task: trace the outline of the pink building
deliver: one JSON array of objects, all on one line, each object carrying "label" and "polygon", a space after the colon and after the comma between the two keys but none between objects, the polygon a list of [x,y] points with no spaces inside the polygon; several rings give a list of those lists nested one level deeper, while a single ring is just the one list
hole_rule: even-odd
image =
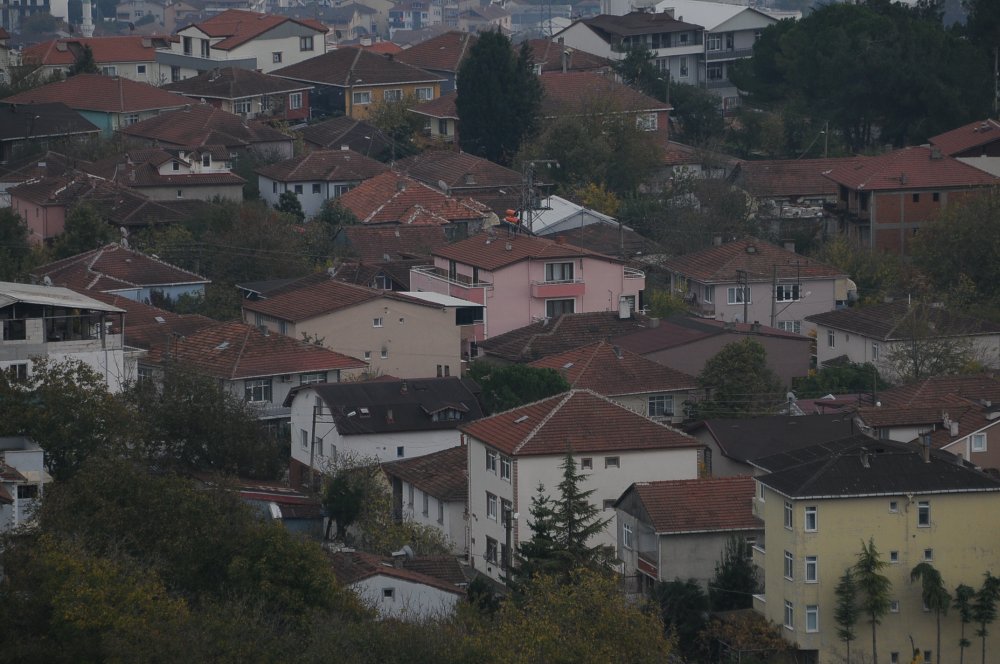
[{"label": "pink building", "polygon": [[475,354],[475,343],[537,321],[568,313],[604,311],[630,311],[641,305],[640,298],[645,285],[645,273],[625,266],[621,260],[558,241],[493,229],[489,231],[433,251],[434,265],[411,268],[410,290],[442,293],[484,305],[483,320],[472,326],[463,341],[463,353]]}]

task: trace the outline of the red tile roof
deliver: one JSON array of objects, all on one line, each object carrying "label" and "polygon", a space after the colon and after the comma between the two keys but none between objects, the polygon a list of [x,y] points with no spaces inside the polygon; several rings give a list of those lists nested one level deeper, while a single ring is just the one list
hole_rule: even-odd
[{"label": "red tile roof", "polygon": [[483,233],[451,244],[435,251],[434,255],[486,270],[495,270],[529,259],[541,260],[558,258],[589,257],[621,264],[621,260],[572,245],[541,237],[530,236],[519,233],[509,236],[505,230],[492,233]]},{"label": "red tile roof", "polygon": [[765,326],[757,327],[753,324],[741,323],[734,324],[712,319],[699,318],[682,315],[663,320],[655,327],[651,327],[614,338],[613,342],[621,347],[643,355],[684,345],[719,335],[728,335],[733,342],[755,335],[779,338],[795,342],[809,343],[813,341],[810,337]]},{"label": "red tile roof", "polygon": [[842,270],[777,246],[767,241],[752,237],[730,242],[667,260],[664,265],[669,271],[706,283],[728,283],[737,281],[737,270],[748,272],[750,281],[772,281],[775,265],[779,279],[799,278],[804,279],[830,279],[846,276]]},{"label": "red tile roof", "polygon": [[522,174],[483,158],[466,153],[447,150],[431,150],[397,162],[396,167],[400,172],[428,184],[435,185],[443,181],[452,193],[458,194],[461,189],[473,190],[490,187],[503,187],[520,188],[523,180]]},{"label": "red tile roof", "polygon": [[[326,34],[327,28],[315,21],[299,19],[271,14],[264,14],[231,8],[193,26],[213,38],[225,38],[212,45],[212,49],[231,50],[285,23],[294,23],[311,29],[321,34]],[[182,31],[188,26],[178,31]]]},{"label": "red tile roof", "polygon": [[[176,336],[186,336],[206,327],[217,325],[219,321],[197,314],[179,314],[139,302],[118,294],[95,291],[79,290],[83,294],[124,310],[125,343],[130,346],[149,349],[154,346],[166,344]],[[113,332],[120,333],[121,329],[113,328]]]},{"label": "red tile roof", "polygon": [[211,282],[204,277],[180,268],[148,255],[125,248],[118,244],[110,245],[41,266],[32,272],[32,277],[40,281],[47,275],[57,285],[86,290],[126,290],[134,288],[182,284],[206,284]]},{"label": "red tile roof", "polygon": [[365,181],[339,198],[340,203],[354,214],[364,224],[392,223],[397,224],[427,224],[440,225],[461,221],[485,219],[490,213],[486,206],[469,198],[452,197],[431,186],[392,171],[388,171]]},{"label": "red tile roof", "polygon": [[[400,567],[394,566],[392,558],[356,551],[340,551],[330,555],[332,569],[339,582],[345,585],[351,585],[359,581],[378,575],[383,575],[429,586],[447,592],[464,596],[467,591],[454,583],[406,567],[406,562]],[[449,559],[457,566],[454,558]]]},{"label": "red tile roof", "polygon": [[644,328],[648,321],[639,314],[627,319],[620,319],[617,312],[589,312],[585,313],[563,314],[554,319],[537,322],[487,339],[480,345],[489,354],[515,362],[523,362],[573,350],[581,344],[605,340]]},{"label": "red tile roof", "polygon": [[392,149],[393,144],[390,138],[386,137],[377,127],[348,116],[342,116],[306,126],[296,131],[302,136],[306,143],[323,148],[334,149],[341,149],[344,145],[366,156],[378,155],[382,152],[387,152]]},{"label": "red tile roof", "polygon": [[186,103],[185,98],[150,85],[123,78],[105,76],[98,74],[79,74],[61,81],[55,82],[14,95],[3,100],[9,103],[27,104],[53,102],[61,102],[74,109],[118,113],[179,108]]},{"label": "red tile roof", "polygon": [[946,155],[953,156],[989,144],[1000,141],[1000,122],[991,118],[981,121],[976,121],[930,138],[928,142]]},{"label": "red tile roof", "polygon": [[529,363],[533,367],[554,369],[564,375],[572,388],[588,389],[605,396],[618,396],[644,393],[689,390],[698,388],[698,380],[692,376],[665,366],[630,351],[621,349],[605,340]]},{"label": "red tile roof", "polygon": [[291,142],[292,138],[265,124],[257,122],[246,122],[237,116],[207,104],[188,104],[177,110],[161,114],[121,129],[124,134],[168,144],[172,146],[189,148],[210,145],[223,145],[230,149],[247,147],[258,143]]},{"label": "red tile roof", "polygon": [[276,181],[289,182],[321,181],[334,182],[357,182],[371,178],[386,171],[388,167],[381,163],[351,150],[316,150],[300,156],[278,162],[256,169],[258,174]]},{"label": "red tile roof", "polygon": [[852,163],[835,167],[824,173],[829,179],[852,190],[881,191],[891,191],[913,189],[978,187],[996,184],[998,180],[993,176],[946,155],[941,154],[940,150],[920,146],[903,148],[880,156],[857,160]]},{"label": "red tile roof", "polygon": [[147,360],[152,363],[166,360],[183,363],[202,373],[221,379],[231,380],[289,374],[366,368],[367,363],[320,346],[279,334],[266,334],[251,324],[234,321],[203,328],[186,337],[171,340],[162,346],[155,346]]},{"label": "red tile roof", "polygon": [[936,376],[908,385],[903,385],[883,391],[878,396],[884,407],[893,406],[897,407],[910,406],[935,405],[949,398],[959,397],[974,401],[984,400],[996,404],[1000,404],[1000,380],[985,374],[958,376]]},{"label": "red tile roof", "polygon": [[234,67],[225,67],[220,69],[209,70],[197,76],[164,85],[163,89],[193,98],[238,99],[263,95],[271,95],[311,89],[311,86],[255,71]]},{"label": "red tile roof", "polygon": [[347,87],[352,85],[360,87],[406,83],[438,82],[444,80],[439,76],[425,71],[396,60],[391,56],[382,55],[368,50],[350,47],[344,47],[271,72],[273,75],[295,80],[338,87]]},{"label": "red tile roof", "polygon": [[886,341],[907,339],[912,336],[912,321],[916,320],[929,325],[937,336],[1000,335],[1000,324],[955,313],[945,308],[921,303],[913,304],[900,300],[894,302],[842,309],[807,316],[806,320],[819,325]]},{"label": "red tile roof", "polygon": [[121,62],[154,62],[157,47],[167,44],[166,38],[154,40],[149,37],[136,35],[127,36],[111,36],[88,38],[70,38],[54,39],[24,47],[22,54],[23,62],[51,66],[70,66],[76,63],[77,55],[85,46],[90,47],[94,61],[97,65]]},{"label": "red tile roof", "polygon": [[665,111],[672,109],[671,105],[648,96],[607,76],[591,71],[580,72],[554,72],[546,73],[539,77],[543,89],[542,114],[548,117],[593,112],[599,108],[601,112]]},{"label": "red tile roof", "polygon": [[453,119],[458,120],[458,118],[455,102],[457,98],[457,92],[451,91],[440,96],[439,98],[416,105],[409,109],[411,112],[442,119]]},{"label": "red tile roof", "polygon": [[898,407],[888,406],[859,408],[857,412],[862,421],[871,427],[916,426],[916,425],[941,424],[945,412],[949,412],[953,417],[960,417],[975,406],[968,400],[950,396],[944,398],[934,405],[927,405],[915,407]]},{"label": "red tile roof", "polygon": [[397,477],[411,484],[421,491],[446,502],[458,501],[465,502],[468,494],[467,447],[460,446],[413,458],[383,463],[382,468],[390,477]]},{"label": "red tile roof", "polygon": [[395,58],[401,62],[423,69],[456,73],[467,55],[469,50],[478,40],[478,36],[474,34],[456,31],[451,31],[428,39],[400,52]]},{"label": "red tile roof", "polygon": [[848,158],[743,161],[740,170],[743,187],[754,196],[765,197],[830,196],[836,195],[838,191],[837,185],[823,174],[833,168],[844,167],[851,167],[867,158],[863,157],[846,157]]},{"label": "red tile roof", "polygon": [[674,534],[725,531],[763,530],[763,522],[752,514],[752,504],[755,494],[755,483],[753,477],[743,476],[635,483],[629,490],[634,491],[650,519],[656,534]]},{"label": "red tile roof", "polygon": [[448,244],[448,239],[442,226],[420,225],[416,226],[386,225],[367,226],[359,225],[350,225],[342,228],[341,232],[347,239],[348,250],[364,263],[379,263],[384,261],[387,254],[392,261],[417,257],[425,257],[429,260],[432,252]]},{"label": "red tile roof", "polygon": [[463,432],[503,452],[513,455],[560,455],[570,450],[577,453],[594,452],[633,451],[701,447],[700,441],[665,425],[655,422],[589,390],[574,390],[461,426]]},{"label": "red tile roof", "polygon": [[397,54],[403,51],[403,48],[393,42],[386,40],[378,41],[366,46],[361,43],[360,48],[381,54]]},{"label": "red tile roof", "polygon": [[532,52],[531,62],[536,65],[541,64],[543,73],[562,71],[563,64],[562,60],[564,52],[568,54],[567,61],[567,71],[589,71],[610,69],[612,64],[609,60],[597,55],[561,44],[550,39],[530,39],[528,44]]}]

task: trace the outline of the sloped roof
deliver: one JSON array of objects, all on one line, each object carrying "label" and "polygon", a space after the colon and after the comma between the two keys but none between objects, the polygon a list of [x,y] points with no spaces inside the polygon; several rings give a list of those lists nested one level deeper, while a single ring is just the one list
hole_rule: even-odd
[{"label": "sloped roof", "polygon": [[629,228],[605,223],[594,223],[581,227],[571,228],[545,235],[553,240],[563,239],[568,243],[592,251],[598,251],[613,255],[619,255],[623,251],[625,257],[635,257],[662,254],[667,252],[662,246]]},{"label": "sloped roof", "polygon": [[417,257],[430,257],[433,252],[449,243],[443,227],[426,225],[410,226],[393,225],[373,226],[352,225],[343,227],[340,231],[346,239],[348,248],[364,263],[383,263],[387,254],[391,260],[406,259]]},{"label": "sloped roof", "polygon": [[929,463],[923,462],[921,449],[917,446],[886,440],[876,440],[862,436],[855,437],[797,451],[794,455],[781,455],[758,460],[758,465],[765,469],[774,468],[775,472],[756,478],[763,484],[786,496],[797,498],[842,498],[864,496],[1000,491],[1000,481],[966,464],[957,462],[953,455],[932,448]]},{"label": "sloped roof", "polygon": [[750,281],[771,281],[776,267],[778,279],[830,279],[846,276],[840,269],[785,249],[764,240],[751,237],[714,246],[667,260],[664,265],[668,270],[704,283],[731,283],[738,280],[738,270],[747,271]]},{"label": "sloped roof", "polygon": [[837,194],[839,187],[824,173],[835,168],[852,167],[867,157],[846,157],[844,158],[784,160],[750,160],[740,163],[740,178],[743,186],[750,194],[760,197],[788,197],[812,195],[832,196]]},{"label": "sloped roof", "polygon": [[144,83],[133,81],[125,78],[104,76],[99,74],[79,74],[63,80],[51,83],[14,95],[3,100],[8,103],[29,104],[61,102],[73,109],[115,113],[120,113],[179,108],[187,102],[181,96]]},{"label": "sloped roof", "polygon": [[0,164],[0,182],[23,182],[29,180],[63,175],[79,166],[86,166],[89,162],[67,156],[57,152],[49,150],[42,154],[33,154],[12,158],[4,164]]},{"label": "sloped roof", "polygon": [[884,407],[892,407],[936,405],[950,398],[958,397],[975,401],[990,401],[995,404],[1000,404],[1000,381],[986,374],[976,374],[972,375],[946,376],[936,376],[911,384],[894,387],[881,392],[878,396]]},{"label": "sloped roof", "polygon": [[727,531],[763,530],[763,522],[753,515],[752,502],[755,496],[756,484],[751,476],[726,477],[634,483],[626,492],[634,492],[649,518],[655,532],[660,535]]},{"label": "sloped roof", "polygon": [[568,71],[589,71],[607,69],[613,64],[605,58],[564,44],[559,44],[553,39],[528,39],[528,44],[532,52],[531,64],[542,65],[542,73],[559,71],[563,70],[563,53],[568,54],[566,63]]},{"label": "sloped roof", "polygon": [[678,315],[661,321],[656,327],[650,327],[613,338],[613,342],[640,355],[677,347],[719,335],[730,335],[733,341],[746,338],[750,335],[780,338],[795,342],[811,343],[810,337],[769,327],[764,325],[757,327],[753,324],[743,323],[728,323],[721,321],[684,315]]},{"label": "sloped roof", "polygon": [[979,147],[993,143],[1000,140],[1000,122],[991,118],[980,121],[976,121],[930,138],[928,142],[946,155],[955,156],[963,152]]},{"label": "sloped roof", "polygon": [[[125,248],[119,244],[110,244],[103,247],[38,267],[32,273],[33,279],[40,281],[47,275],[56,285],[64,285],[83,290],[97,290],[110,291],[137,288],[181,284],[206,284],[211,282],[204,277],[180,268],[143,253]],[[101,283],[106,279],[114,283]]]},{"label": "sloped roof", "polygon": [[194,24],[197,29],[213,38],[223,38],[221,41],[212,45],[212,49],[231,50],[285,23],[295,23],[323,34],[327,33],[327,28],[317,21],[305,19],[298,19],[272,14],[265,14],[235,9],[229,9],[198,23]]},{"label": "sloped roof", "polygon": [[295,80],[338,87],[383,85],[407,83],[438,82],[444,80],[439,76],[395,60],[395,56],[381,54],[359,48],[345,47],[336,49],[301,62],[272,71],[273,75]]},{"label": "sloped roof", "polygon": [[680,19],[685,19],[691,23],[699,26],[703,26],[706,31],[711,31],[742,13],[755,14],[767,19],[766,24],[777,23],[776,19],[761,11],[745,5],[738,5],[713,2],[706,2],[699,0],[662,0],[654,6],[657,13],[662,13],[669,8],[674,10],[674,15]]},{"label": "sloped roof", "polygon": [[909,338],[912,334],[911,321],[917,320],[919,325],[925,325],[937,336],[956,336],[1000,334],[1000,324],[956,314],[943,307],[900,301],[837,310],[809,316],[805,319],[816,324],[885,341],[891,341]]},{"label": "sloped roof", "polygon": [[933,424],[941,424],[945,413],[958,418],[974,407],[973,403],[965,399],[952,395],[947,395],[933,405],[911,406],[884,406],[867,407],[858,409],[858,414],[861,420],[867,425],[873,427],[910,426]]},{"label": "sloped roof", "polygon": [[11,304],[22,303],[35,304],[119,313],[124,313],[123,309],[106,303],[68,288],[56,286],[31,285],[11,282],[0,282],[0,306],[7,306]]},{"label": "sloped roof", "polygon": [[561,315],[555,318],[543,320],[484,340],[479,346],[489,354],[515,362],[525,362],[572,350],[580,345],[609,339],[630,332],[643,329],[648,322],[641,315],[620,320],[618,312],[588,312]]},{"label": "sloped roof", "polygon": [[[374,576],[382,575],[428,586],[447,592],[465,596],[466,590],[451,581],[427,574],[425,567],[420,571],[410,568],[418,559],[404,561],[401,567],[394,566],[393,558],[356,551],[340,551],[330,555],[331,566],[336,577],[341,584],[350,585]],[[457,560],[453,557],[448,557],[453,566],[458,566]]]},{"label": "sloped roof", "polygon": [[288,182],[322,181],[333,182],[355,182],[367,179],[386,171],[388,167],[381,163],[351,150],[315,150],[302,155],[264,166],[255,170],[258,174],[277,181]]},{"label": "sloped roof", "polygon": [[461,426],[463,432],[505,453],[513,455],[561,455],[572,449],[573,453],[628,451],[700,447],[701,443],[688,435],[642,416],[590,390],[575,389],[562,394],[529,404]]},{"label": "sloped roof", "polygon": [[689,23],[677,19],[664,12],[646,12],[634,11],[624,15],[617,15],[603,14],[593,17],[584,19],[581,22],[588,26],[609,42],[611,37],[623,37],[659,33],[701,31],[703,26]]},{"label": "sloped roof", "polygon": [[154,116],[138,123],[121,128],[122,133],[179,147],[197,147],[209,145],[223,145],[229,148],[242,148],[259,143],[274,142],[292,142],[290,137],[263,123],[252,121],[247,123],[238,116],[207,104],[187,104],[182,108]]},{"label": "sloped roof", "polygon": [[280,94],[311,89],[309,86],[286,79],[252,70],[234,67],[225,67],[217,69],[210,70],[193,77],[163,85],[162,89],[195,98],[236,99],[265,95]]},{"label": "sloped roof", "polygon": [[496,270],[529,259],[540,260],[561,258],[590,257],[616,263],[622,263],[619,259],[554,240],[517,233],[509,236],[503,232],[498,232],[493,235],[484,233],[453,243],[435,251],[434,255],[449,259],[486,270]]},{"label": "sloped roof", "polygon": [[402,479],[423,492],[445,502],[466,502],[468,492],[467,451],[466,446],[458,446],[441,451],[412,458],[393,461],[382,464],[382,468],[388,475]]},{"label": "sloped roof", "polygon": [[367,180],[344,194],[337,200],[348,209],[364,224],[423,224],[442,225],[458,221],[484,219],[491,213],[486,206],[470,198],[450,196],[437,189],[417,180],[392,171],[388,171]]},{"label": "sloped roof", "polygon": [[473,45],[478,41],[478,35],[452,30],[423,41],[399,52],[396,59],[404,63],[423,69],[435,71],[445,71],[451,73],[456,73]]},{"label": "sloped roof", "polygon": [[[179,314],[130,299],[120,294],[91,291],[87,291],[87,295],[95,299],[119,308],[125,311],[125,345],[148,349],[154,346],[167,343],[176,336],[188,336],[206,327],[217,325],[219,321],[197,314]],[[113,332],[120,333],[120,329],[113,327]]]},{"label": "sloped roof", "polygon": [[545,73],[539,77],[543,91],[541,113],[547,117],[596,113],[634,112],[649,111],[665,111],[673,108],[669,103],[661,102],[609,77],[593,71],[579,71],[563,73],[561,71]]},{"label": "sloped roof", "polygon": [[856,160],[852,163],[835,166],[823,174],[832,181],[853,190],[878,191],[889,191],[915,189],[989,186],[997,183],[997,178],[944,154],[935,148],[915,146],[900,149],[879,156]]},{"label": "sloped roof", "polygon": [[520,173],[480,157],[466,153],[447,150],[432,150],[398,161],[396,167],[400,172],[430,185],[436,186],[443,181],[450,190],[477,189],[488,187],[508,187],[520,189],[523,179]]},{"label": "sloped roof", "polygon": [[[341,262],[337,268],[335,278],[350,283],[366,286],[375,287],[375,278],[381,275],[391,280],[392,291],[409,291],[410,285],[410,269],[416,266],[429,264],[429,258],[401,259],[368,263],[361,261],[352,261],[348,259]],[[411,297],[415,294],[409,293]]]},{"label": "sloped roof", "polygon": [[691,433],[705,429],[716,442],[724,456],[744,463],[756,458],[788,451],[850,436],[856,432],[852,413],[827,415],[790,416],[780,415],[749,418],[726,418],[705,420],[690,428]]},{"label": "sloped roof", "polygon": [[[398,433],[416,431],[451,430],[482,417],[483,413],[478,398],[480,387],[471,379],[455,377],[383,380],[309,385],[293,388],[284,402],[286,406],[290,406],[298,391],[311,388],[326,405],[341,435],[363,435],[377,433]],[[460,419],[439,418],[435,421],[433,415],[448,409],[459,412]]]},{"label": "sloped roof", "polygon": [[188,336],[170,340],[169,346],[157,346],[148,358],[151,363],[167,360],[184,363],[201,373],[225,380],[231,380],[287,374],[366,368],[367,363],[320,346],[279,334],[266,334],[255,326],[238,321],[232,321],[202,328]]},{"label": "sloped roof", "polygon": [[436,118],[443,119],[451,119],[458,120],[458,117],[455,103],[457,98],[457,91],[452,91],[441,95],[436,99],[418,104],[408,109],[411,112]]},{"label": "sloped roof", "polygon": [[698,388],[698,381],[695,377],[670,368],[627,350],[623,350],[606,341],[599,341],[556,355],[552,355],[530,363],[532,367],[553,369],[562,374],[573,388],[588,389],[605,396],[616,396],[645,393],[689,390]]},{"label": "sloped roof", "polygon": [[106,36],[88,38],[76,37],[53,39],[24,47],[22,54],[23,61],[48,66],[70,66],[75,64],[78,54],[82,52],[84,46],[90,47],[94,61],[97,65],[121,62],[154,62],[157,46],[166,43],[166,38],[153,39],[147,36],[134,35]]},{"label": "sloped roof", "polygon": [[[971,404],[965,410],[947,409],[946,414],[950,422],[957,423],[957,434],[953,437],[948,427],[936,428],[930,435],[930,445],[937,449],[942,449],[962,438],[981,431],[998,423],[998,406],[993,406],[986,408],[978,404]],[[922,442],[919,437],[910,442],[917,445]]]},{"label": "sloped roof", "polygon": [[375,155],[392,148],[392,141],[378,128],[363,121],[354,119],[346,115],[309,125],[296,130],[303,138],[308,143],[322,148],[339,149],[346,145],[352,150],[367,156]]},{"label": "sloped roof", "polygon": [[63,103],[41,103],[37,104],[0,104],[0,141],[13,140],[43,140],[48,138],[90,133],[94,134],[101,132],[99,128]]}]

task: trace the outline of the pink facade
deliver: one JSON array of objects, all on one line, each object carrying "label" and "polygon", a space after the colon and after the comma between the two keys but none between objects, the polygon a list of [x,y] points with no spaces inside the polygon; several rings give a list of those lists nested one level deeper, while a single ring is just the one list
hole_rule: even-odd
[{"label": "pink facade", "polygon": [[27,224],[29,231],[29,241],[35,244],[39,244],[58,235],[63,232],[65,223],[66,207],[60,204],[47,206],[38,204],[28,200],[20,198],[11,194],[11,207]]}]

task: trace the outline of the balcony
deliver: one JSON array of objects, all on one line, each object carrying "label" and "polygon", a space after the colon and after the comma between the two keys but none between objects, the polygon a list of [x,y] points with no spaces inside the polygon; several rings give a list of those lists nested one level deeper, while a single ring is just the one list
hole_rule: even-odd
[{"label": "balcony", "polygon": [[531,295],[535,298],[561,298],[581,296],[585,293],[585,284],[583,280],[573,280],[569,281],[560,281],[544,282],[533,281],[531,284]]},{"label": "balcony", "polygon": [[725,78],[721,79],[711,80],[707,81],[706,86],[709,89],[714,89],[735,88],[735,84]]},{"label": "balcony", "polygon": [[448,270],[434,266],[428,265],[426,266],[416,266],[411,268],[411,271],[420,273],[432,278],[444,281],[454,286],[458,286],[464,288],[471,288],[492,287],[491,282],[475,281],[469,276],[462,274],[449,274]]},{"label": "balcony", "polygon": [[741,49],[731,49],[715,51],[708,51],[706,55],[708,61],[731,60],[750,58],[753,54],[753,48],[743,48]]},{"label": "balcony", "polygon": [[636,269],[628,267],[624,267],[624,279],[645,279],[645,273],[641,270]]}]

